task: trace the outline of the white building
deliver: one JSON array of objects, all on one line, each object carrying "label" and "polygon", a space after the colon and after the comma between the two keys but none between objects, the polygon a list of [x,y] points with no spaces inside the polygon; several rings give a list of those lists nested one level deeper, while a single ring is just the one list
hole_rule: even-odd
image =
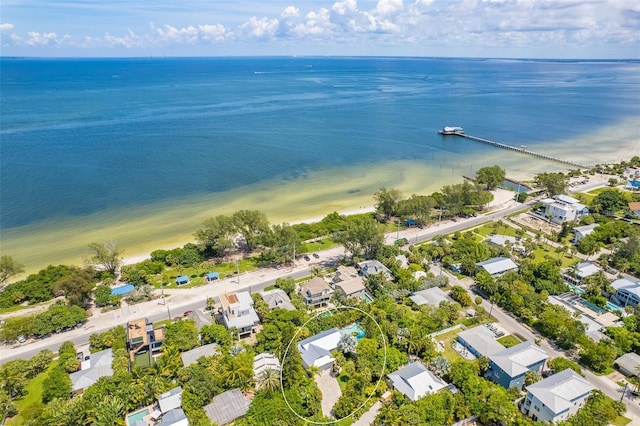
[{"label": "white building", "polygon": [[501,257],[497,257],[482,262],[478,262],[476,265],[482,268],[490,274],[491,276],[496,277],[502,275],[507,272],[511,270],[517,270],[518,267],[516,263],[511,260],[512,259]]},{"label": "white building", "polygon": [[553,423],[566,420],[577,412],[586,402],[594,387],[585,379],[570,369],[567,369],[526,387],[527,395],[521,407],[522,412],[530,417],[535,421]]},{"label": "white building", "polygon": [[255,356],[253,364],[254,378],[256,382],[256,387],[258,390],[259,386],[260,380],[263,376],[267,370],[272,370],[280,374],[281,369],[281,365],[278,359],[274,354],[268,353],[262,353]]},{"label": "white building", "polygon": [[421,363],[415,362],[404,367],[388,375],[390,381],[394,389],[403,394],[413,401],[420,399],[428,394],[436,392],[449,386],[446,382],[431,372]]},{"label": "white building", "polygon": [[342,334],[337,328],[332,328],[303,340],[297,343],[297,347],[302,359],[304,368],[308,368],[312,365],[316,366],[323,370],[331,368],[335,359],[331,356],[331,352],[336,349],[341,338]]},{"label": "white building", "polygon": [[226,293],[219,297],[222,306],[221,311],[223,323],[227,329],[235,328],[238,329],[240,337],[245,337],[250,335],[254,332],[255,328],[259,323],[259,318],[253,306],[253,300],[247,291],[242,292]]},{"label": "white building", "polygon": [[548,198],[541,201],[544,207],[544,215],[549,218],[551,222],[558,224],[570,221],[574,221],[589,213],[588,208],[578,200],[572,197],[565,195],[557,195],[552,199]]},{"label": "white building", "polygon": [[640,302],[640,282],[634,282],[625,278],[616,280],[612,283],[612,287],[615,289],[615,293],[611,298],[612,302],[620,306],[625,306],[630,305],[636,307]]},{"label": "white building", "polygon": [[579,241],[586,236],[591,234],[595,231],[594,230],[600,225],[596,223],[588,225],[573,228],[574,237],[573,240],[573,244],[579,244]]}]

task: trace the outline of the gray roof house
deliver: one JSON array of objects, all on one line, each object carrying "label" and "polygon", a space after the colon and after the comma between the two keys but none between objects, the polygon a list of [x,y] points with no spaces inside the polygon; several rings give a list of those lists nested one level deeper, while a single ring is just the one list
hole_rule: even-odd
[{"label": "gray roof house", "polygon": [[640,375],[640,355],[633,353],[627,353],[621,356],[615,360],[614,364],[618,369],[621,372],[626,376],[631,377]]},{"label": "gray roof house", "polygon": [[281,370],[281,365],[279,360],[274,354],[268,353],[262,353],[255,356],[253,364],[254,378],[256,382],[256,388],[259,388],[258,382],[266,370],[270,369],[275,371],[279,374]]},{"label": "gray roof house", "polygon": [[524,382],[525,375],[527,371],[531,371],[540,372],[545,363],[549,355],[539,347],[530,341],[526,341],[489,356],[490,365],[486,377],[508,389],[515,387],[521,389]]},{"label": "gray roof house", "polygon": [[182,362],[185,367],[197,363],[198,359],[202,357],[208,357],[220,354],[219,345],[216,343],[212,343],[197,347],[191,350],[181,353]]},{"label": "gray roof house", "polygon": [[359,270],[361,275],[366,279],[370,275],[376,275],[382,273],[387,281],[393,280],[393,276],[390,270],[380,262],[377,260],[367,260],[369,261],[364,261],[357,264]]},{"label": "gray roof house", "polygon": [[288,310],[296,310],[291,301],[289,297],[284,290],[276,288],[271,290],[265,291],[260,292],[263,299],[267,304],[270,310],[278,308]]},{"label": "gray roof house", "polygon": [[486,271],[492,276],[499,276],[511,270],[516,270],[519,266],[509,258],[500,257],[496,257],[485,261],[476,263],[477,266],[482,268]]},{"label": "gray roof house", "polygon": [[182,387],[178,386],[158,396],[158,403],[160,411],[163,415],[176,408],[180,408],[182,404]]},{"label": "gray roof house", "polygon": [[521,407],[523,414],[527,415],[535,421],[546,423],[553,423],[566,420],[577,412],[580,408],[584,406],[594,387],[585,379],[569,368],[526,387],[527,395]]},{"label": "gray roof house", "polygon": [[388,375],[388,377],[394,389],[402,393],[414,402],[428,394],[436,392],[449,386],[446,382],[428,370],[422,363],[414,362]]},{"label": "gray roof house", "polygon": [[461,332],[457,335],[457,340],[471,352],[474,356],[479,357],[483,356],[488,357],[504,350],[504,346],[496,341],[496,335],[485,326],[478,326]]},{"label": "gray roof house", "polygon": [[413,293],[410,298],[416,305],[421,306],[426,304],[434,306],[439,306],[440,302],[445,301],[450,302],[454,302],[454,300],[438,287],[433,287],[428,289],[418,291]]},{"label": "gray roof house", "polygon": [[581,239],[586,236],[593,233],[595,229],[600,225],[596,223],[593,224],[576,227],[572,230],[574,234],[573,243],[575,244],[579,244],[580,239]]},{"label": "gray roof house", "polygon": [[244,397],[240,389],[235,388],[213,397],[213,402],[203,407],[208,418],[213,422],[220,426],[225,425],[247,414],[249,403]]},{"label": "gray roof house", "polygon": [[156,425],[161,426],[189,426],[189,422],[182,408],[176,408],[169,411],[163,415],[161,421]]},{"label": "gray roof house", "polygon": [[113,353],[111,348],[91,354],[89,360],[89,366],[79,371],[69,374],[72,384],[72,393],[80,393],[85,389],[95,383],[99,378],[113,375],[112,363],[113,361]]},{"label": "gray roof house", "polygon": [[323,370],[331,367],[335,359],[331,356],[331,352],[336,349],[340,340],[342,333],[336,327],[327,330],[303,340],[297,343],[297,347],[303,361],[304,368],[314,365]]}]

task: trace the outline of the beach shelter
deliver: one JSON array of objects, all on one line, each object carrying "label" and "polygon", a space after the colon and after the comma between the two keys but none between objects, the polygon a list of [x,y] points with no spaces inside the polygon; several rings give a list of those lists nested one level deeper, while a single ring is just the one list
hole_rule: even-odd
[{"label": "beach shelter", "polygon": [[220,279],[219,278],[219,274],[220,273],[216,272],[205,273],[205,281],[209,282]]},{"label": "beach shelter", "polygon": [[190,283],[189,282],[189,277],[185,275],[181,275],[183,276],[178,276],[176,279],[176,283],[178,286],[186,284]]}]

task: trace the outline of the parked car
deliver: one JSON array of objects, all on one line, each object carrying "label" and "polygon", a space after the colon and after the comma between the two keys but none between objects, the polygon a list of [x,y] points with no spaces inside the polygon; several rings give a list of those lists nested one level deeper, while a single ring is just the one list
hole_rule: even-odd
[{"label": "parked car", "polygon": [[183,317],[187,317],[191,315],[192,311],[188,310],[190,311],[186,311],[183,313]]},{"label": "parked car", "polygon": [[20,334],[17,338],[17,341],[20,343],[24,343],[26,340],[25,336],[21,335]]},{"label": "parked car", "polygon": [[310,261],[310,257],[307,255],[305,255],[304,258],[305,261]]},{"label": "parked car", "polygon": [[317,259],[321,258],[320,257],[318,253],[313,253],[313,257]]}]

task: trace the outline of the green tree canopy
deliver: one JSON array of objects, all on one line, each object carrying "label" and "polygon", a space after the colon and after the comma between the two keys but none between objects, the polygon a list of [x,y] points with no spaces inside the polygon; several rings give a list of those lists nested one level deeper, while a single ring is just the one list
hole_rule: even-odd
[{"label": "green tree canopy", "polygon": [[382,230],[378,223],[372,217],[365,215],[351,217],[347,222],[345,231],[340,234],[338,241],[344,245],[345,249],[351,253],[353,257],[363,257],[367,259],[372,259],[384,244],[384,235]]},{"label": "green tree canopy", "polygon": [[6,255],[2,255],[0,258],[0,285],[4,284],[8,279],[21,273],[24,272],[24,265],[21,264],[14,260],[12,256]]},{"label": "green tree canopy", "polygon": [[554,173],[545,172],[535,175],[535,181],[538,186],[545,190],[548,196],[553,196],[563,194],[566,190],[568,183],[569,178],[565,174],[560,172]]},{"label": "green tree canopy", "polygon": [[388,218],[397,215],[399,203],[403,198],[401,191],[397,189],[389,189],[382,187],[374,194],[375,206],[378,213]]},{"label": "green tree canopy", "polygon": [[115,275],[122,264],[123,260],[122,256],[123,250],[119,248],[115,241],[109,241],[102,243],[92,243],[88,245],[89,253],[87,257],[88,262],[108,272],[113,275]]},{"label": "green tree canopy", "polygon": [[255,248],[264,236],[270,232],[269,222],[265,214],[257,210],[241,210],[233,213],[232,220],[236,231],[241,234],[245,241],[248,250],[250,251]]},{"label": "green tree canopy", "polygon": [[233,247],[233,242],[232,237],[236,228],[232,217],[224,215],[221,215],[207,219],[203,224],[203,228],[199,229],[194,235],[200,247],[213,256],[218,257],[224,257],[228,250]]},{"label": "green tree canopy", "polygon": [[505,170],[498,165],[484,167],[479,169],[476,173],[477,182],[486,185],[487,189],[492,189],[500,185],[504,182],[506,175]]}]

